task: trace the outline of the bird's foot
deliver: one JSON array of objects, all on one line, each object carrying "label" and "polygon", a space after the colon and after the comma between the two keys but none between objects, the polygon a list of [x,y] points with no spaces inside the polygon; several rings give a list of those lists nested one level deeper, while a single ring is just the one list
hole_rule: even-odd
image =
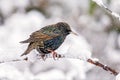
[{"label": "bird's foot", "polygon": [[56,53],[55,51],[53,54],[53,58],[54,60],[58,60],[61,56],[61,55]]},{"label": "bird's foot", "polygon": [[50,51],[52,55],[54,60],[58,60],[61,56],[60,54],[56,54],[58,53],[52,50],[47,50]]},{"label": "bird's foot", "polygon": [[45,61],[47,57],[45,54],[39,55],[41,54],[38,54],[36,55],[41,57],[39,58]]},{"label": "bird's foot", "polygon": [[42,60],[44,60],[45,61],[47,57],[45,56],[47,55],[41,55]]}]

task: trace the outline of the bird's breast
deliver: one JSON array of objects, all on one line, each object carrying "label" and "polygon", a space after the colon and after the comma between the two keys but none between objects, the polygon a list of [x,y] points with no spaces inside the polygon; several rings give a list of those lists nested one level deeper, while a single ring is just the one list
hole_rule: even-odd
[{"label": "bird's breast", "polygon": [[45,48],[51,48],[53,50],[57,49],[63,42],[64,41],[64,37],[62,36],[58,36],[54,38],[46,41],[44,42]]},{"label": "bird's breast", "polygon": [[44,47],[43,48],[39,48],[39,53],[41,51],[43,53],[47,53],[45,54],[50,53],[47,49],[55,50],[63,43],[66,36],[58,36],[56,37],[55,37],[51,39],[44,41]]}]

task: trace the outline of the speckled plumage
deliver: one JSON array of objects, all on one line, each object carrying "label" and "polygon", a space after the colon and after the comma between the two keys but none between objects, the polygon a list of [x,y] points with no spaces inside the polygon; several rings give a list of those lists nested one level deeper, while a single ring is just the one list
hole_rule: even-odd
[{"label": "speckled plumage", "polygon": [[48,50],[52,50],[53,51],[57,49],[64,41],[66,37],[71,31],[70,27],[67,23],[63,22],[60,22],[52,25],[50,25],[46,26],[37,31],[33,32],[30,36],[30,38],[24,41],[21,41],[21,43],[29,43],[27,50],[21,55],[21,56],[29,54],[31,50],[36,49],[39,53],[43,54],[47,54],[51,52]]}]

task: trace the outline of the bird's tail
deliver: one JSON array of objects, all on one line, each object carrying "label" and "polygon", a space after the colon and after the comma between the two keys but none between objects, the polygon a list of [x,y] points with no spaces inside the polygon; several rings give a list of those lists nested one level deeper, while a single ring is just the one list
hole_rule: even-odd
[{"label": "bird's tail", "polygon": [[20,56],[23,56],[29,54],[35,47],[34,43],[30,43],[28,46],[27,50]]},{"label": "bird's tail", "polygon": [[21,41],[20,43],[30,43],[30,39],[26,39],[28,40]]}]

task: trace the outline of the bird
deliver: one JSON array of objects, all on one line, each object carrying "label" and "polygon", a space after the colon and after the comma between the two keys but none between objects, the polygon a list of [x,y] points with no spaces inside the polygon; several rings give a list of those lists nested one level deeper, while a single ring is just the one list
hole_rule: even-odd
[{"label": "bird", "polygon": [[51,53],[52,53],[52,57],[55,59],[58,55],[55,51],[58,47],[59,48],[64,41],[67,35],[71,34],[69,33],[77,34],[75,33],[71,30],[71,29],[69,24],[65,22],[58,22],[55,24],[48,25],[42,28],[41,29],[36,31],[32,33],[28,39],[20,42],[21,43],[29,43],[28,47],[27,48],[23,54],[21,56],[27,55],[28,54],[34,49],[35,49],[40,53],[42,58],[44,59],[45,55]]}]

